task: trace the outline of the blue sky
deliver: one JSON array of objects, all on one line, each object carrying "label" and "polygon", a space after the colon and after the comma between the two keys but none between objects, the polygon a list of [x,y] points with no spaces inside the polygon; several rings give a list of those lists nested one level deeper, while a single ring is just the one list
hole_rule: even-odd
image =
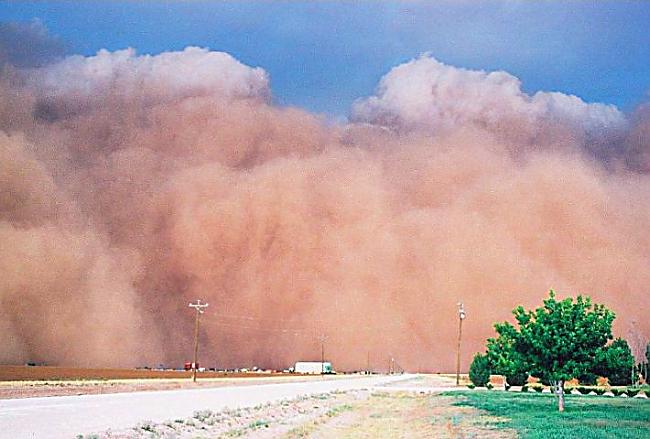
[{"label": "blue sky", "polygon": [[270,74],[274,97],[280,104],[297,106],[335,116],[346,116],[354,99],[372,94],[382,75],[398,64],[427,51],[447,64],[476,69],[505,70],[519,77],[526,91],[551,90],[578,95],[587,101],[612,103],[627,111],[647,99],[650,86],[650,1],[486,1],[453,0],[432,3],[420,1],[388,2],[371,1],[357,2],[240,1],[232,2],[176,1],[77,1],[0,1],[0,21],[26,21],[38,19],[54,34],[65,41],[69,52],[90,55],[102,48],[113,50],[134,46],[140,53],[157,53],[195,45],[228,52],[246,64],[264,67]]}]

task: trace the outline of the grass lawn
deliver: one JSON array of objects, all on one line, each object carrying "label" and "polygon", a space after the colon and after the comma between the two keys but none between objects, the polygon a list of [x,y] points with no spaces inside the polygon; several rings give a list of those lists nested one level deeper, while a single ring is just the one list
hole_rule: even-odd
[{"label": "grass lawn", "polygon": [[515,429],[520,437],[533,439],[542,438],[650,438],[650,400],[567,395],[564,414],[557,411],[557,401],[554,395],[488,391],[469,391],[449,394],[457,397],[456,406],[469,406],[483,410],[500,419],[496,426]]}]

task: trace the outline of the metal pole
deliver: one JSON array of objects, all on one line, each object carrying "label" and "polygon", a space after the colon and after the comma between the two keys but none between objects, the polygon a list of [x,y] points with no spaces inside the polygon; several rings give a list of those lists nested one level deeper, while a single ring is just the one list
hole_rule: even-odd
[{"label": "metal pole", "polygon": [[204,308],[208,307],[208,303],[202,304],[199,298],[195,304],[190,302],[189,307],[196,309],[195,325],[194,340],[194,352],[193,363],[192,367],[193,371],[192,378],[193,382],[196,382],[196,378],[198,365],[198,354],[199,332],[199,324],[200,314],[204,313]]},{"label": "metal pole", "polygon": [[459,386],[460,380],[460,366],[461,350],[462,328],[462,323],[466,316],[463,304],[464,303],[460,302],[458,304],[459,326],[457,346],[457,351],[456,374],[456,385]]},{"label": "metal pole", "polygon": [[200,313],[196,312],[195,322],[194,343],[193,369],[193,382],[196,382],[196,378],[198,363],[197,359],[198,357],[198,345],[199,331],[199,327]]}]

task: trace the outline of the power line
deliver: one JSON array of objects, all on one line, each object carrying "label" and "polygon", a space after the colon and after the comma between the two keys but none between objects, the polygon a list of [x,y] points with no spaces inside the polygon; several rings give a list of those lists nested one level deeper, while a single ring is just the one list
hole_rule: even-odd
[{"label": "power line", "polygon": [[[229,327],[235,329],[249,329],[262,332],[270,332],[293,333],[295,334],[307,332],[306,331],[297,329],[275,328],[256,327],[226,322],[213,322],[214,325]],[[309,331],[313,334],[316,331]]]},{"label": "power line", "polygon": [[[322,324],[313,326],[321,326],[327,321],[316,319],[305,319],[301,320],[295,319],[276,319],[260,318],[249,316],[223,315],[216,315],[220,319],[226,319],[243,320],[251,322],[257,322],[261,323],[270,322],[291,322],[295,324],[307,323],[311,323],[315,322]],[[356,332],[360,330],[371,330],[382,331],[387,329],[402,329],[408,325],[403,322],[401,323],[392,323],[373,326],[363,325],[357,325],[347,328],[341,326],[330,329],[334,331],[351,331]],[[248,327],[252,329],[269,330],[285,330],[291,332],[306,332],[304,328],[297,329],[285,328],[273,328],[265,326],[266,327]],[[313,329],[307,331],[314,332],[317,330]],[[240,327],[244,328],[247,326],[241,325]]]}]

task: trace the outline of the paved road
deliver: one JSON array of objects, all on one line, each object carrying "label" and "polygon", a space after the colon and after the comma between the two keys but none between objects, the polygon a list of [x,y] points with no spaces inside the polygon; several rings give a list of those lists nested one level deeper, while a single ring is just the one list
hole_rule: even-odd
[{"label": "paved road", "polygon": [[18,439],[23,438],[73,438],[78,434],[86,434],[113,429],[130,428],[145,420],[156,422],[191,417],[194,411],[204,409],[218,410],[227,407],[254,406],[258,404],[306,394],[373,387],[409,378],[411,376],[373,376],[305,382],[226,387],[95,395],[68,396],[6,400],[0,400],[0,438]]}]

